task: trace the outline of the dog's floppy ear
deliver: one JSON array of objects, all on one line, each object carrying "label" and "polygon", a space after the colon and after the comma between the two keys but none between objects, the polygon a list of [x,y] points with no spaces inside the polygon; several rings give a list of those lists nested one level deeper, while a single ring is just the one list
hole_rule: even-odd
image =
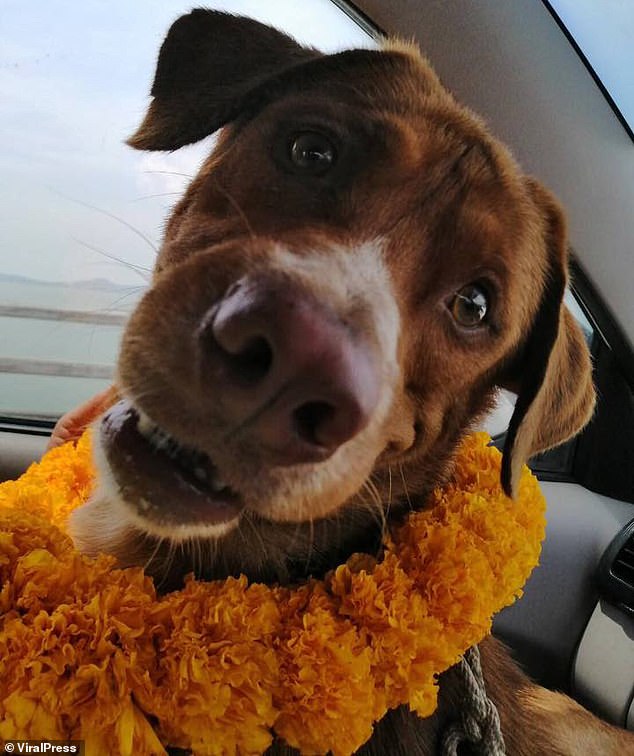
[{"label": "dog's floppy ear", "polygon": [[202,139],[233,119],[240,112],[242,101],[254,87],[288,67],[321,56],[317,50],[303,47],[290,37],[272,28],[251,19],[204,9],[196,9],[173,23],[161,47],[155,77],[151,91],[153,99],[144,120],[138,130],[127,141],[131,147],[146,150],[173,150]]},{"label": "dog's floppy ear", "polygon": [[539,183],[529,178],[528,187],[546,223],[546,244],[548,255],[548,272],[540,306],[530,331],[512,368],[512,375],[509,387],[517,391],[517,400],[507,433],[504,449],[502,468],[502,483],[507,495],[515,495],[523,463],[535,453],[554,447],[575,435],[590,419],[594,407],[595,395],[589,351],[580,328],[562,302],[567,280],[567,243],[565,223],[562,212],[555,200]]}]

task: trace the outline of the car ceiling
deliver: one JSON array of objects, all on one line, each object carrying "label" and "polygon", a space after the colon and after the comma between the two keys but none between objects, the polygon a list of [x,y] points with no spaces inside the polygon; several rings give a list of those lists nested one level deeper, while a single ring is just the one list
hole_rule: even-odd
[{"label": "car ceiling", "polygon": [[355,6],[386,33],[416,39],[444,82],[461,100],[487,119],[493,132],[509,145],[525,170],[539,177],[557,194],[568,212],[571,243],[577,258],[620,325],[631,347],[634,343],[634,145],[591,76],[541,0],[522,0],[506,4],[495,0],[357,0]]}]

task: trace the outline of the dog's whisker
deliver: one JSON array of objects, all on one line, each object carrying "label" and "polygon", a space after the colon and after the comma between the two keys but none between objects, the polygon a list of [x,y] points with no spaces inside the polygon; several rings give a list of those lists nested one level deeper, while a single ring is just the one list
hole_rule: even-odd
[{"label": "dog's whisker", "polygon": [[140,380],[135,383],[134,391],[125,391],[126,395],[133,405],[138,406],[152,399],[157,399],[156,386],[152,384],[152,382],[149,378],[143,381]]},{"label": "dog's whisker", "polygon": [[141,239],[152,249],[155,254],[158,254],[158,247],[140,230],[124,219],[104,209],[73,197],[67,195],[55,189],[51,189],[54,193],[68,201],[72,202],[79,205],[110,218],[127,228],[133,233]]},{"label": "dog's whisker", "polygon": [[189,179],[193,179],[194,177],[193,175],[175,171],[165,170],[151,169],[147,169],[142,171],[143,173],[148,174],[157,174],[179,176],[184,177]]},{"label": "dog's whisker", "polygon": [[[164,541],[164,537],[157,537],[155,545],[150,555],[146,561],[143,566],[143,571],[147,572],[155,559]],[[144,534],[144,540],[148,540],[147,535],[148,534]]]},{"label": "dog's whisker", "polygon": [[199,553],[200,565],[201,574],[196,576],[200,579],[206,579],[207,571],[211,565],[215,564],[216,558],[216,543],[215,539],[205,539],[197,536],[196,542]]},{"label": "dog's whisker", "polygon": [[172,566],[174,562],[176,555],[176,544],[172,540],[168,540],[168,552],[166,556],[165,563],[163,567],[163,577],[159,585],[163,585],[165,581],[169,576],[172,571]]},{"label": "dog's whisker", "polygon": [[314,520],[312,516],[308,517],[309,533],[309,538],[307,547],[306,552],[306,571],[309,571],[312,559],[314,546],[315,542],[315,535]]},{"label": "dog's whisker", "polygon": [[203,556],[199,537],[192,536],[190,540],[191,544],[190,547],[193,553],[193,570],[196,577],[199,578],[203,574],[204,566]]},{"label": "dog's whisker", "polygon": [[224,186],[221,185],[219,181],[215,180],[214,185],[217,190],[224,195],[229,202],[240,217],[245,226],[250,237],[255,239],[256,235],[250,223],[246,214],[240,205]]},{"label": "dog's whisker", "polygon": [[70,237],[78,244],[93,252],[120,264],[142,277],[145,282],[149,284],[151,276],[151,269],[131,263],[115,255],[113,255],[95,246],[76,237],[72,236]]},{"label": "dog's whisker", "polygon": [[130,287],[128,291],[115,299],[107,307],[101,308],[101,311],[108,312],[115,310],[117,305],[129,298],[129,297],[137,295],[141,292],[145,291],[147,287],[143,286],[136,286],[134,287]]},{"label": "dog's whisker", "polygon": [[361,500],[367,511],[372,517],[376,524],[381,527],[381,532],[384,532],[385,522],[383,508],[379,498],[377,498],[376,493],[368,483],[368,481],[365,481],[361,489],[369,494],[369,502],[365,497],[361,496]]},{"label": "dog's whisker", "polygon": [[[172,548],[172,542],[168,539],[160,538],[159,543],[162,547],[167,542],[167,553],[161,553],[161,561],[154,559],[156,566],[150,571],[153,577],[156,590],[160,592],[162,587],[169,578],[172,564],[171,554]],[[148,570],[151,563],[149,560],[147,565],[144,569]]]},{"label": "dog's whisker", "polygon": [[198,553],[199,561],[200,572],[198,576],[200,578],[205,575],[205,571],[207,566],[205,556],[206,556],[204,551],[203,544],[200,538],[196,538],[196,545]]},{"label": "dog's whisker", "polygon": [[197,546],[198,539],[196,535],[192,534],[181,540],[180,547],[180,553],[179,557],[182,561],[182,565],[184,565],[184,572],[192,574],[195,579],[199,579],[201,574],[202,562]]},{"label": "dog's whisker", "polygon": [[378,505],[383,507],[384,505],[383,499],[377,486],[374,479],[376,476],[375,474],[371,474],[367,480],[367,485],[371,488],[374,493]]},{"label": "dog's whisker", "polygon": [[[300,550],[306,525],[308,524],[310,529],[309,537],[309,541],[312,541],[314,533],[314,525],[309,514],[310,523],[304,520],[303,505],[300,505],[297,521],[293,523],[290,539],[286,548],[288,552],[296,552],[301,553]],[[312,550],[312,542],[309,546],[310,550]]]},{"label": "dog's whisker", "polygon": [[376,510],[378,514],[379,523],[381,527],[381,533],[384,534],[386,530],[387,524],[384,503],[381,497],[373,484],[372,483],[372,487],[376,494],[375,502],[376,506]]},{"label": "dog's whisker", "polygon": [[294,524],[292,532],[291,539],[288,546],[288,550],[291,552],[297,550],[297,545],[300,541],[304,529],[305,523],[299,521]]},{"label": "dog's whisker", "polygon": [[374,509],[376,506],[376,498],[374,494],[367,481],[364,482],[359,493],[363,492],[368,495],[369,499],[364,496],[363,499],[363,503],[368,511],[374,513]]},{"label": "dog's whisker", "polygon": [[410,511],[413,511],[413,506],[408,489],[402,465],[403,464],[399,463],[398,467],[403,486],[404,491],[405,495]]},{"label": "dog's whisker", "polygon": [[249,526],[253,532],[256,539],[259,543],[261,550],[262,555],[265,556],[267,552],[266,544],[262,535],[256,525],[250,517],[245,517],[240,520],[245,521]]},{"label": "dog's whisker", "polygon": [[387,518],[391,509],[392,499],[392,486],[391,469],[388,465],[388,486],[387,497],[382,492],[384,488],[384,477],[375,472],[370,475],[370,479],[377,491],[377,494],[381,502],[381,506]]},{"label": "dog's whisker", "polygon": [[134,203],[150,199],[172,196],[181,196],[182,192],[167,192],[145,195],[131,199],[130,202]]},{"label": "dog's whisker", "polygon": [[193,535],[189,535],[180,545],[181,553],[187,555],[191,572],[196,576],[198,573],[197,557],[195,549],[195,538]]}]

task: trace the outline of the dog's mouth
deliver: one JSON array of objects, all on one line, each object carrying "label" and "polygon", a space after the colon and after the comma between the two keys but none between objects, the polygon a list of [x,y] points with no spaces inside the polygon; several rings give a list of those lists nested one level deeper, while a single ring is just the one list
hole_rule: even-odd
[{"label": "dog's mouth", "polygon": [[168,533],[170,527],[181,529],[188,526],[225,526],[237,519],[244,506],[241,497],[221,480],[218,470],[207,454],[182,444],[154,423],[127,400],[123,400],[110,409],[102,419],[100,427],[100,443],[123,500],[136,511],[139,518]]}]

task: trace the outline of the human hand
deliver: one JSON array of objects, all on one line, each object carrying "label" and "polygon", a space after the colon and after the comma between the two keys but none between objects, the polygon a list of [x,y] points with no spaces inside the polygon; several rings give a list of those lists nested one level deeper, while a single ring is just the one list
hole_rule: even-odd
[{"label": "human hand", "polygon": [[47,451],[69,441],[78,439],[91,422],[117,401],[119,395],[115,385],[110,387],[96,395],[83,404],[63,415],[57,422],[47,445]]}]

